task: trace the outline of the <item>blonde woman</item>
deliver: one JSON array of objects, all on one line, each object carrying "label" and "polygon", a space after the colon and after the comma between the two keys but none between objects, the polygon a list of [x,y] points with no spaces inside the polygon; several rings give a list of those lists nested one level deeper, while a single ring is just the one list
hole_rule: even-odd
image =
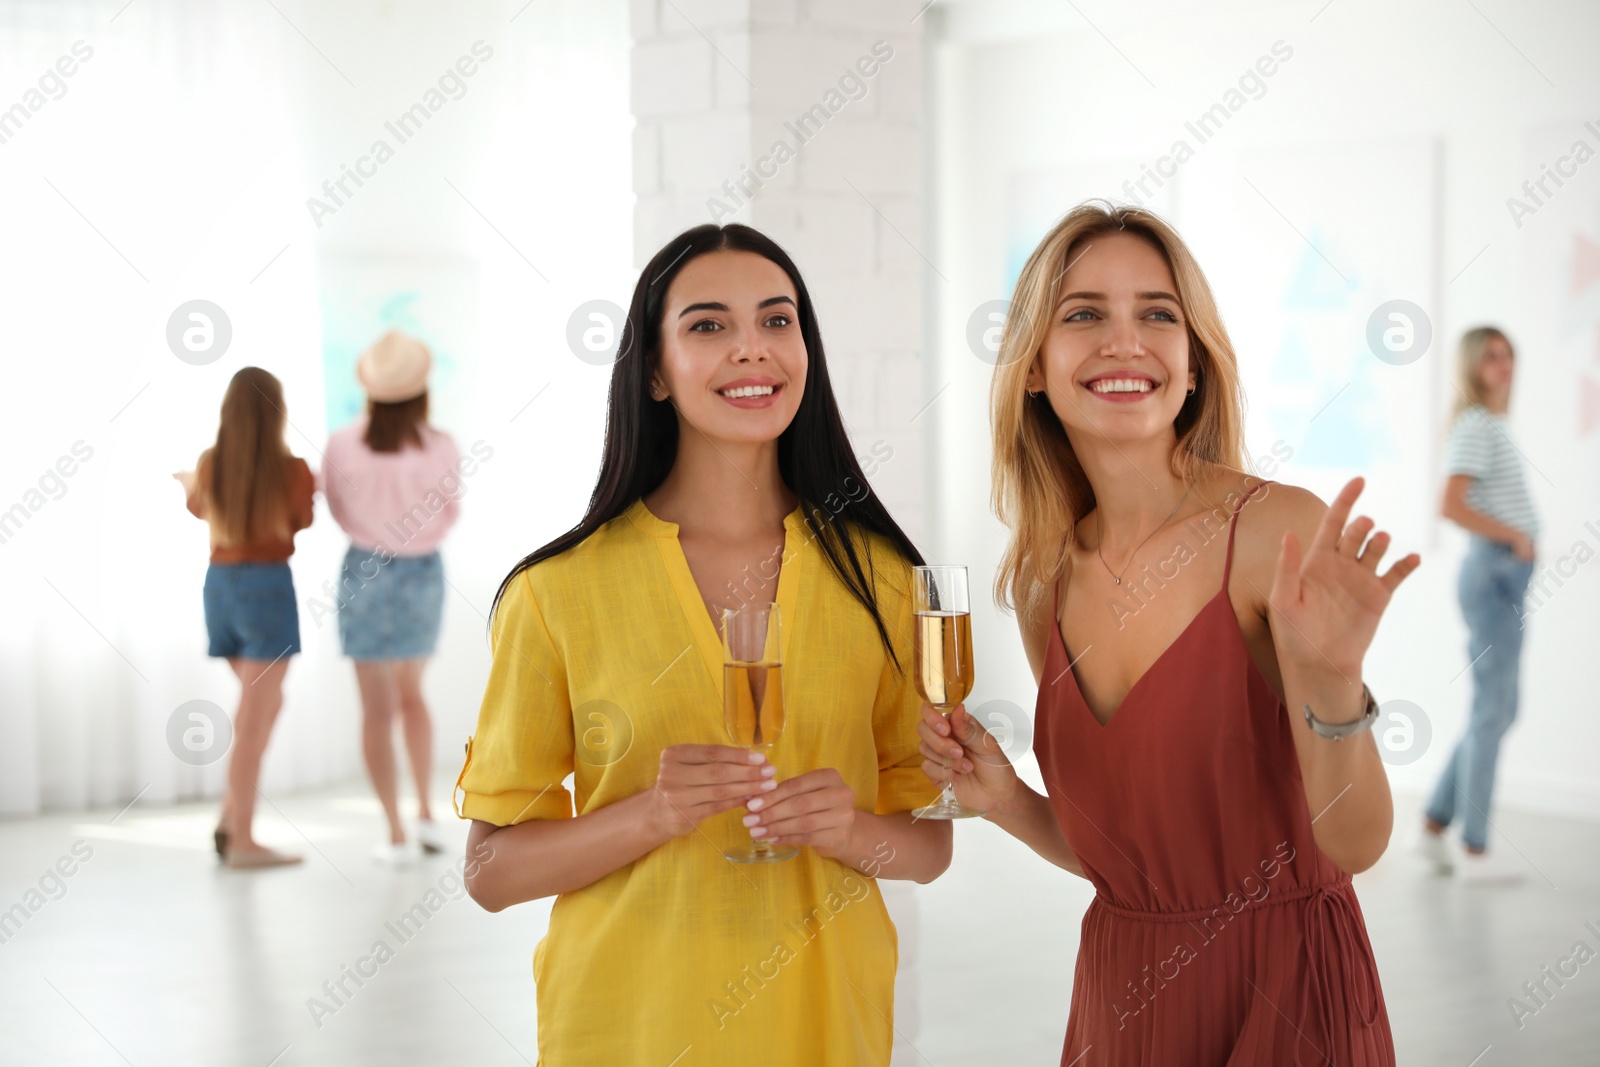
[{"label": "blonde woman", "polygon": [[288,560],[294,551],[293,534],[312,524],[314,477],[305,461],[290,454],[284,440],[286,415],[281,384],[270,372],[249,366],[234,374],[225,393],[216,441],[200,455],[195,469],[174,475],[185,488],[189,512],[209,523],[210,557],[203,594],[210,657],[225,658],[241,683],[222,812],[213,838],[217,852],[231,867],[263,867],[299,863],[302,857],[265,848],[253,839],[252,825],[261,761],[283,699],[283,681],[291,658],[300,652],[297,606]]},{"label": "blonde woman", "polygon": [[[1468,648],[1474,687],[1467,732],[1454,750],[1428,806],[1419,850],[1442,872],[1454,871],[1464,883],[1485,884],[1520,880],[1521,872],[1487,853],[1488,818],[1501,739],[1517,715],[1523,600],[1532,574],[1538,523],[1524,475],[1524,460],[1510,439],[1507,417],[1515,363],[1514,349],[1504,333],[1491,325],[1468,330],[1459,342],[1457,402],[1446,454],[1447,481],[1440,513],[1470,533],[1469,547],[1458,579],[1458,596],[1469,633]],[[1462,854],[1453,857],[1442,834],[1459,813],[1462,825]]]},{"label": "blonde woman", "polygon": [[1032,254],[1019,279],[992,389],[994,501],[1011,535],[996,582],[997,600],[1014,609],[1039,690],[1034,742],[1048,794],[1024,785],[995,743],[962,708],[947,722],[926,708],[922,730],[925,772],[1054,864],[1089,879],[1098,891],[1084,918],[1062,1062],[1120,1065],[1394,1064],[1394,1053],[1378,975],[1350,875],[1371,866],[1385,849],[1392,823],[1391,793],[1369,728],[1377,710],[1362,680],[1362,661],[1391,594],[1420,561],[1413,555],[1378,573],[1389,539],[1366,517],[1347,522],[1362,481],[1352,480],[1329,507],[1306,490],[1261,481],[1244,472],[1240,387],[1233,350],[1202,272],[1176,232],[1148,211],[1084,204],[1067,215]]}]

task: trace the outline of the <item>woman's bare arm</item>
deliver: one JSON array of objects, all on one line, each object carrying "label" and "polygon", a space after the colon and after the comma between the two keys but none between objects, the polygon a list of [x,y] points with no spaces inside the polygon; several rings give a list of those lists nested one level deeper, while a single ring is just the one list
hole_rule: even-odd
[{"label": "woman's bare arm", "polygon": [[[1001,747],[988,732],[959,705],[947,719],[925,704],[921,726],[923,767],[929,777],[940,784],[953,779],[957,796],[963,805],[986,812],[984,817],[1021,841],[1052,864],[1084,877],[1082,867],[1066,840],[1047,797],[1035,791],[1020,779]],[[1055,624],[1047,609],[1030,612],[1025,607],[1017,613],[1024,649],[1037,682],[1041,676],[1049,626]]]},{"label": "woman's bare arm", "polygon": [[1286,486],[1262,501],[1261,515],[1241,514],[1240,527],[1252,526],[1252,534],[1241,538],[1236,562],[1259,597],[1258,609],[1269,624],[1278,684],[1288,711],[1298,764],[1317,846],[1342,869],[1355,874],[1373,865],[1387,847],[1393,823],[1393,804],[1385,769],[1370,730],[1339,742],[1315,734],[1302,712],[1308,704],[1317,720],[1330,724],[1354,722],[1365,710],[1361,664],[1394,589],[1420,564],[1420,556],[1408,555],[1380,576],[1377,568],[1391,540],[1386,531],[1371,535],[1375,524],[1365,516],[1349,522],[1350,510],[1364,483],[1357,478],[1346,485],[1330,507],[1306,491]]},{"label": "woman's bare arm", "polygon": [[1080,877],[1087,877],[1077,857],[1067,843],[1063,832],[1047,797],[1036,792],[1019,779],[1011,795],[985,814],[985,818],[1027,845],[1049,862]]},{"label": "woman's bare arm", "polygon": [[504,827],[474,819],[468,836],[468,856],[478,857],[477,870],[466,877],[467,892],[485,909],[494,913],[512,905],[583,888],[662,845],[673,837],[650,824],[651,791],[643,791],[616,803],[573,818],[535,820]]},{"label": "woman's bare arm", "polygon": [[663,750],[657,784],[615,803],[572,818],[534,820],[503,827],[475,819],[469,833],[468,854],[477,868],[465,878],[469,895],[492,913],[518,903],[581,889],[690,831],[712,815],[744,805],[749,798],[771,790],[776,780],[764,758],[753,764],[749,750],[717,745],[680,745]]}]

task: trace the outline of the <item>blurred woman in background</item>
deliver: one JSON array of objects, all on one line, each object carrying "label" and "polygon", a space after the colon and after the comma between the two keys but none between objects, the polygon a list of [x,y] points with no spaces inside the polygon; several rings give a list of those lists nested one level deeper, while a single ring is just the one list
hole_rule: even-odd
[{"label": "blurred woman in background", "polygon": [[203,593],[210,656],[225,658],[241,683],[221,817],[214,833],[215,850],[233,868],[261,867],[297,863],[302,858],[263,847],[251,836],[261,760],[282,702],[282,685],[291,657],[301,651],[295,593],[287,559],[294,552],[293,535],[312,523],[314,478],[305,461],[290,454],[284,439],[286,416],[281,383],[264,369],[246,366],[233,376],[224,397],[216,442],[201,454],[194,470],[174,474],[185,488],[189,510],[209,524],[211,552]]},{"label": "blurred woman in background", "polygon": [[[1427,808],[1418,850],[1443,874],[1452,871],[1469,884],[1520,881],[1521,870],[1487,854],[1488,821],[1500,744],[1517,713],[1524,597],[1533,571],[1538,523],[1524,475],[1524,460],[1511,439],[1507,418],[1515,363],[1514,349],[1505,334],[1494,326],[1480,326],[1465,332],[1458,347],[1456,404],[1444,467],[1448,476],[1440,513],[1469,532],[1469,545],[1458,580],[1458,596],[1469,633],[1468,649],[1474,688],[1467,731],[1454,750]],[[1442,835],[1459,813],[1461,818],[1463,851],[1453,856]]]},{"label": "blurred woman in background", "polygon": [[334,518],[351,539],[339,580],[338,626],[344,654],[354,660],[363,713],[363,755],[370,778],[386,815],[388,836],[373,852],[378,861],[399,865],[412,857],[398,803],[398,775],[393,734],[399,720],[417,796],[416,840],[426,852],[442,850],[442,835],[430,812],[429,783],[432,754],[432,724],[421,686],[423,669],[436,648],[442,617],[444,578],[439,545],[459,517],[460,455],[452,436],[428,425],[430,352],[419,340],[391,330],[361,356],[356,373],[367,395],[367,412],[329,437],[320,484]]}]

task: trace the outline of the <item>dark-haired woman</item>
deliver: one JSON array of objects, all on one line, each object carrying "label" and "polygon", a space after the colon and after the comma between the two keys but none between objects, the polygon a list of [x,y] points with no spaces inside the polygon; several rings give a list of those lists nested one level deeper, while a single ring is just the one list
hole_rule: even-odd
[{"label": "dark-haired woman", "polygon": [[261,761],[283,699],[283,681],[291,658],[300,652],[297,606],[288,560],[294,551],[293,534],[312,524],[314,477],[305,461],[290,454],[283,438],[287,421],[281,384],[272,373],[248,366],[234,375],[224,396],[216,441],[199,456],[195,469],[174,474],[185,489],[189,511],[209,524],[211,548],[203,595],[210,657],[225,658],[241,683],[222,810],[214,840],[219,857],[235,868],[277,866],[300,862],[302,857],[265,848],[253,839],[252,827]]},{"label": "dark-haired woman", "polygon": [[[910,571],[921,557],[869,488],[841,424],[810,297],[791,259],[761,233],[738,225],[697,227],[673,240],[642,271],[611,380],[604,461],[587,514],[575,529],[520,561],[500,587],[492,622],[493,669],[460,782],[471,830],[468,890],[489,911],[555,894],[548,934],[534,955],[541,1063],[662,1066],[689,1054],[696,1065],[888,1064],[891,1053],[896,937],[874,879],[932,880],[949,864],[950,828],[909,814],[936,795],[918,756],[919,701],[910,669]],[[722,714],[721,611],[770,601],[782,608],[787,723],[770,762],[727,743]],[[721,851],[754,838],[802,847],[792,861],[748,867],[727,862]]]},{"label": "dark-haired woman", "polygon": [[400,816],[394,736],[396,720],[400,723],[417,797],[416,839],[425,852],[442,851],[442,836],[430,813],[429,778],[432,760],[432,724],[421,686],[422,673],[438,642],[444,598],[444,571],[439,546],[459,516],[460,454],[450,435],[428,424],[430,352],[421,341],[392,329],[361,355],[356,372],[368,399],[366,413],[329,437],[321,483],[333,517],[351,538],[338,583],[338,626],[343,652],[354,661],[362,708],[363,757],[386,817],[388,836],[372,853],[381,864],[402,865],[414,857]]}]

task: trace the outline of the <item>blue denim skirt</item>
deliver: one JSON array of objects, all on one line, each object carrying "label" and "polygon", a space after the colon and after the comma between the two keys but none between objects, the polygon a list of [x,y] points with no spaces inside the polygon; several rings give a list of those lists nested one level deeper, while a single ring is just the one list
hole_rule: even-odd
[{"label": "blue denim skirt", "polygon": [[203,591],[204,611],[209,643],[209,657],[238,658],[271,662],[301,652],[297,606],[291,573],[287,562],[212,564],[207,569]]},{"label": "blue denim skirt", "polygon": [[416,557],[384,556],[351,545],[345,556],[339,580],[337,620],[343,654],[361,661],[425,658],[434,654],[441,625],[444,590],[442,560],[438,551]]}]

